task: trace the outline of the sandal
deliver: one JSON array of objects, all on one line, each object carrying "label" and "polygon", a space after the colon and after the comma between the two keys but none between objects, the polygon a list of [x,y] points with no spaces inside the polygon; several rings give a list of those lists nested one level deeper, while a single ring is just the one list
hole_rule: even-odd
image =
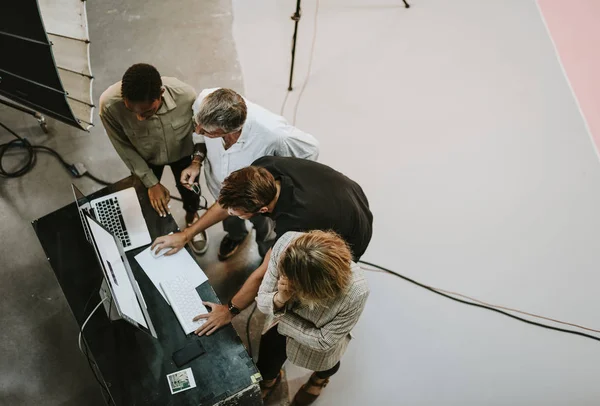
[{"label": "sandal", "polygon": [[266,381],[260,381],[259,385],[261,390],[261,397],[264,403],[273,392],[281,382],[284,375],[284,371],[282,370],[281,369],[273,384],[269,386],[267,386],[263,383]]},{"label": "sandal", "polygon": [[316,383],[316,379],[321,379],[317,377],[316,373],[313,373],[310,378],[308,382],[302,386],[296,394],[292,402],[291,406],[304,406],[312,404],[320,395],[315,395],[307,391],[308,387],[318,387],[322,388],[326,387],[329,382],[329,378],[325,379],[322,383]]}]

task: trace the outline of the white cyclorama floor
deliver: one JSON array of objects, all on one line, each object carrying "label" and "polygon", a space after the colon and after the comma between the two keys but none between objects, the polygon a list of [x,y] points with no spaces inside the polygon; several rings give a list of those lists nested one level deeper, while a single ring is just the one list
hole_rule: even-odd
[{"label": "white cyclorama floor", "polygon": [[[597,246],[600,236],[600,164],[534,1],[416,0],[408,11],[399,0],[320,0],[312,71],[297,112],[297,126],[317,137],[323,146],[320,160],[358,181],[368,195],[375,218],[373,239],[364,258],[431,285],[468,294],[479,299],[598,328],[597,314],[600,253]],[[388,275],[369,273],[372,294],[341,367],[316,405],[595,405],[600,397],[597,381],[600,346],[597,342],[528,325],[488,311],[458,304]],[[234,32],[247,98],[278,112],[286,94],[293,23],[289,18],[295,8],[294,0],[234,0]],[[315,0],[304,0],[299,30],[294,90],[287,101],[285,115],[290,121],[306,75],[313,35]],[[305,380],[307,371],[287,365],[291,396]]]}]

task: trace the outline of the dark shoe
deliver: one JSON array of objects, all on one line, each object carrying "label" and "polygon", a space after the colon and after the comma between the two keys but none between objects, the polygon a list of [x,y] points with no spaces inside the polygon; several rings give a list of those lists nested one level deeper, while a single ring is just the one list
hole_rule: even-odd
[{"label": "dark shoe", "polygon": [[281,382],[282,378],[284,375],[284,371],[282,370],[281,369],[274,383],[269,386],[264,385],[264,380],[259,383],[261,391],[261,397],[264,403],[267,399],[273,392]]},{"label": "dark shoe", "polygon": [[185,222],[188,226],[192,224],[198,220],[199,218],[197,211],[193,211],[195,212],[186,212],[185,218]]},{"label": "dark shoe", "polygon": [[218,254],[218,258],[220,261],[224,261],[228,259],[233,256],[240,246],[244,240],[232,240],[227,234],[221,242]]},{"label": "dark shoe", "polygon": [[296,394],[290,406],[306,406],[311,404],[320,396],[307,392],[308,387],[318,387],[322,388],[326,387],[329,382],[329,379],[325,379],[322,383],[317,383],[316,380],[319,379],[315,373],[313,373],[310,378],[308,382],[302,386]]},{"label": "dark shoe", "polygon": [[261,258],[264,258],[266,254],[269,250],[274,244],[274,240],[269,240],[267,241],[263,241],[257,242],[258,250],[259,254]]}]

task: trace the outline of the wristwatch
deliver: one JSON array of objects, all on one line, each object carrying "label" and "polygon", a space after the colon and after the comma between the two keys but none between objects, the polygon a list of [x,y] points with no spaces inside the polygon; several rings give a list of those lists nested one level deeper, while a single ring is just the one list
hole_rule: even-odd
[{"label": "wristwatch", "polygon": [[240,309],[233,305],[232,301],[231,300],[228,302],[228,306],[230,313],[234,316],[240,314]]},{"label": "wristwatch", "polygon": [[200,161],[204,160],[204,159],[206,155],[203,153],[199,151],[194,151],[192,155],[191,154],[191,159],[194,160],[194,158],[198,157],[200,160]]}]

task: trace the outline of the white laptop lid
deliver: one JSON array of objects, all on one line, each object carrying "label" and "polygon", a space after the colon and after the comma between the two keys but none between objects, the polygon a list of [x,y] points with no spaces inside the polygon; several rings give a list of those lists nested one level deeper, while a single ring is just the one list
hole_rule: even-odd
[{"label": "white laptop lid", "polygon": [[92,236],[99,260],[104,271],[115,305],[120,316],[131,323],[152,335],[156,338],[156,333],[146,310],[143,297],[129,268],[127,260],[119,241],[109,232],[105,229],[94,219],[88,215],[84,215]]},{"label": "white laptop lid", "polygon": [[71,184],[73,193],[75,200],[80,216],[81,221],[85,236],[88,242],[92,243],[88,225],[84,218],[84,214],[90,214],[91,205],[89,199],[73,184]]}]

